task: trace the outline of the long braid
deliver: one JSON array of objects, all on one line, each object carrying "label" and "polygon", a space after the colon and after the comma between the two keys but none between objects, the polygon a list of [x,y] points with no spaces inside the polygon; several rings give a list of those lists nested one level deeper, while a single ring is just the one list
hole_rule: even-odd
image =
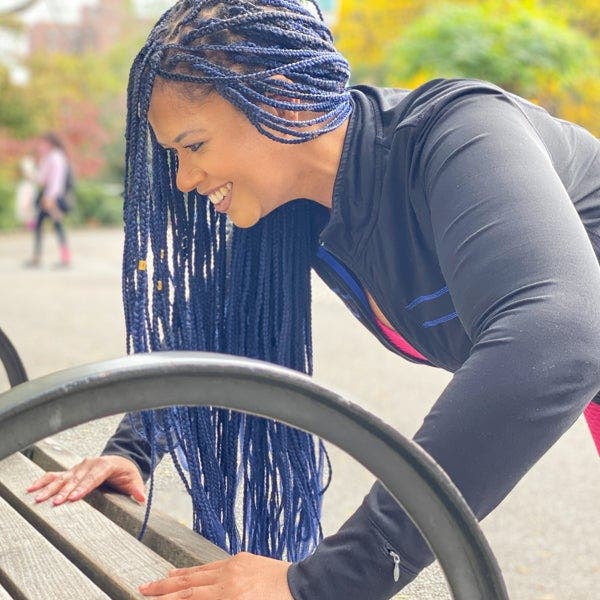
[{"label": "long braid", "polygon": [[[286,204],[249,229],[229,229],[227,221],[202,195],[178,192],[176,185],[177,157],[157,144],[146,120],[152,88],[157,77],[191,86],[189,90],[215,90],[242,112],[261,133],[284,143],[300,143],[337,128],[351,111],[347,89],[348,65],[333,47],[330,31],[302,0],[182,0],[161,17],[132,66],[128,91],[123,290],[128,352],[144,352],[169,349],[213,351],[262,359],[312,374],[312,356],[310,270],[325,209],[305,199]],[[294,561],[305,557],[321,539],[320,515],[326,465],[330,475],[328,458],[321,441],[277,422],[220,409],[175,407],[158,411],[146,411],[133,419],[150,441],[153,466],[161,451],[169,451],[193,502],[193,529],[233,553],[243,550]],[[298,122],[288,121],[265,110],[265,106],[319,114]],[[236,522],[236,504],[243,510]]]}]

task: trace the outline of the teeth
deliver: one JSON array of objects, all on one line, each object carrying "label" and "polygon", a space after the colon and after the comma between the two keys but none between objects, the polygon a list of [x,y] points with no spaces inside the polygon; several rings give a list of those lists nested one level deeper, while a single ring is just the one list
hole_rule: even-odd
[{"label": "teeth", "polygon": [[224,198],[228,195],[232,188],[232,183],[227,183],[219,189],[211,193],[208,197],[211,203],[217,205],[221,203]]}]

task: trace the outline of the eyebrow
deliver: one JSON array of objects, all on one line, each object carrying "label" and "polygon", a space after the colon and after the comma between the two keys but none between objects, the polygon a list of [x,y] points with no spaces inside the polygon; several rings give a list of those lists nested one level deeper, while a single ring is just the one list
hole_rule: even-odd
[{"label": "eyebrow", "polygon": [[188,135],[194,133],[201,132],[205,132],[206,130],[202,128],[196,128],[194,129],[185,131],[181,133],[174,138],[173,143],[179,143]]}]

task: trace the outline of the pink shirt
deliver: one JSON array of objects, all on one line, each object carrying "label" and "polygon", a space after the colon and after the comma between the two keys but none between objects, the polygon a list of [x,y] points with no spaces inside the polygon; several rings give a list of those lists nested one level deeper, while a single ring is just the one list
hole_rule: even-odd
[{"label": "pink shirt", "polygon": [[54,199],[64,196],[66,189],[66,184],[68,169],[68,163],[65,154],[56,148],[54,148],[41,158],[39,167],[38,182],[42,187],[44,196]]}]

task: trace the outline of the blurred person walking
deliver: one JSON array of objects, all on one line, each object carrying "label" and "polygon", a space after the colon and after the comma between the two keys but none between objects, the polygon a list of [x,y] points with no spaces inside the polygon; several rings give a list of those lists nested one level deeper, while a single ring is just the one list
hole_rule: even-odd
[{"label": "blurred person walking", "polygon": [[40,140],[38,147],[39,157],[37,180],[40,186],[36,203],[38,211],[35,227],[34,250],[32,258],[24,264],[28,267],[37,267],[41,264],[42,234],[44,221],[49,217],[52,221],[59,241],[60,253],[60,260],[56,266],[67,267],[71,261],[71,255],[67,240],[63,221],[65,214],[71,209],[66,197],[72,186],[71,166],[63,144],[55,133],[46,133]]}]

